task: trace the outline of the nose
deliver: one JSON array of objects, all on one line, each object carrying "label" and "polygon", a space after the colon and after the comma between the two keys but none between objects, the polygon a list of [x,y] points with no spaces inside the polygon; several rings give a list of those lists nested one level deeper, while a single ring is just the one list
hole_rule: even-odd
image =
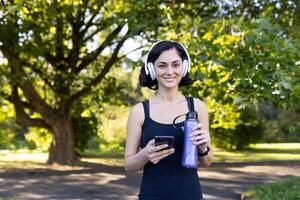
[{"label": "nose", "polygon": [[167,74],[172,74],[173,73],[173,69],[171,65],[168,65],[166,71]]}]

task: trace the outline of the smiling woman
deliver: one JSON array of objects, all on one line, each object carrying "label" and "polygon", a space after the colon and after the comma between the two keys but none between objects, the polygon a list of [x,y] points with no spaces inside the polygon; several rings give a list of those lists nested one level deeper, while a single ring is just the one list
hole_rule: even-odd
[{"label": "smiling woman", "polygon": [[[197,123],[189,137],[194,148],[199,150],[199,159],[204,166],[208,167],[212,161],[212,150],[208,126],[208,117],[207,110],[204,103],[200,100],[195,98],[183,96],[179,90],[179,87],[193,83],[189,75],[190,67],[190,59],[186,48],[178,42],[165,40],[154,44],[147,54],[145,63],[140,74],[140,85],[157,91],[156,95],[150,99],[135,105],[132,109],[129,115],[127,127],[127,135],[124,162],[124,166],[127,171],[135,171],[144,170],[139,196],[139,200],[162,200],[166,199],[179,200],[183,199],[190,200],[198,200],[203,199],[199,178],[197,172],[197,168],[185,168],[181,163],[183,152],[183,147],[184,139],[182,129],[178,129],[174,128],[172,122],[178,116],[190,112],[196,111],[199,115],[199,119],[201,123]],[[159,137],[164,138],[174,138],[171,148],[166,144],[158,145],[154,139]],[[184,122],[179,122],[178,125],[182,126]]]}]

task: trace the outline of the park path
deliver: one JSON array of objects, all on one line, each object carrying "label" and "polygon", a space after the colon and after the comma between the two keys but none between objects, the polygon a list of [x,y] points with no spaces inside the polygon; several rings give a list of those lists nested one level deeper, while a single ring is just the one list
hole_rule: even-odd
[{"label": "park path", "polygon": [[[42,169],[33,171],[27,170],[16,170],[0,171],[0,198],[21,199],[88,199],[111,200],[133,200],[137,199],[138,189],[142,174],[141,172],[131,173],[125,172],[122,167],[117,167],[101,165],[87,165],[89,166],[69,169],[67,170],[60,170]],[[199,174],[205,199],[212,200],[229,200],[240,199],[241,193],[251,186],[273,181],[285,179],[294,176],[300,176],[300,161],[274,161],[274,162],[228,163],[217,163],[206,169],[202,168],[199,169]]]}]

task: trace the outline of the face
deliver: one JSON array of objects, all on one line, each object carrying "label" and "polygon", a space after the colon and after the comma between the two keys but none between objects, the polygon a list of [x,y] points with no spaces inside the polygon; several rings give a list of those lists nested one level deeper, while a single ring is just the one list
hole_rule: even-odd
[{"label": "face", "polygon": [[158,58],[154,63],[156,76],[158,83],[159,88],[163,87],[169,89],[178,87],[180,80],[181,82],[182,76],[183,67],[182,64],[182,60],[177,51],[175,48],[173,48],[162,52]]}]

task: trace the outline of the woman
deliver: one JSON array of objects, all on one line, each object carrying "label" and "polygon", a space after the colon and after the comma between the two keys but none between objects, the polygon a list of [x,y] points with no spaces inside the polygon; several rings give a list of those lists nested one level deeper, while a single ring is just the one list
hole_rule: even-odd
[{"label": "woman", "polygon": [[[125,170],[132,171],[144,170],[139,196],[139,200],[196,200],[203,199],[197,171],[197,169],[192,169],[181,167],[181,161],[183,145],[183,130],[174,128],[172,122],[176,117],[194,109],[198,112],[199,122],[194,128],[190,138],[198,148],[199,152],[199,159],[203,166],[207,167],[211,164],[213,156],[209,132],[208,116],[206,107],[204,103],[198,99],[194,98],[187,98],[180,93],[179,87],[191,84],[193,80],[189,77],[190,63],[189,55],[184,46],[177,42],[165,40],[157,43],[152,46],[147,55],[145,64],[140,73],[140,82],[141,86],[157,90],[156,94],[153,98],[133,106],[128,118],[127,133],[124,163]],[[175,136],[174,148],[168,149],[166,145],[155,146],[154,137],[159,135],[170,136]],[[182,126],[184,122],[178,122],[175,126]]]}]

